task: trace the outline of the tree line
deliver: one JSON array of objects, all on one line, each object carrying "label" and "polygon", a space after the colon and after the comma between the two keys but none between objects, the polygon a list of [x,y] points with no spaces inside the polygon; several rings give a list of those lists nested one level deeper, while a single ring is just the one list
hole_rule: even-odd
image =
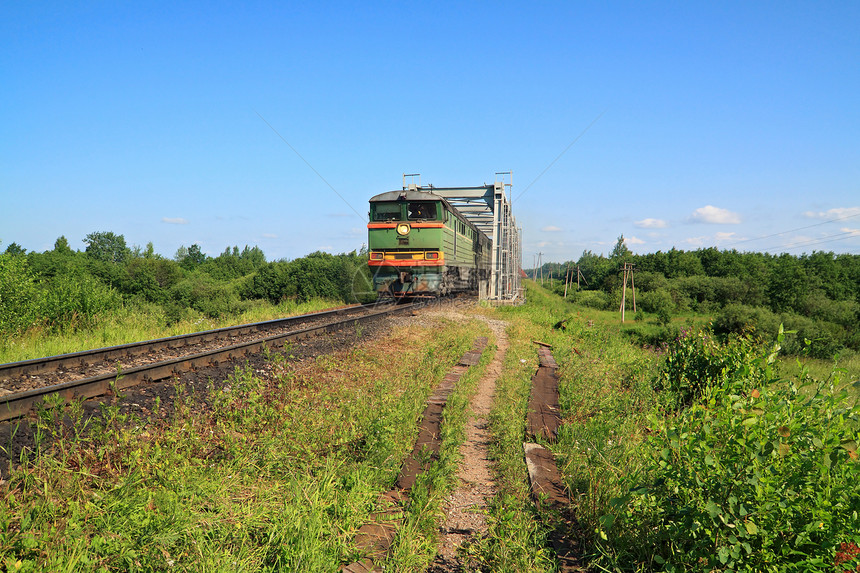
[{"label": "tree line", "polygon": [[585,250],[578,260],[561,263],[547,263],[535,272],[554,278],[553,287],[559,293],[563,292],[563,282],[569,267],[575,287],[578,270],[581,274],[580,287],[572,296],[576,302],[599,309],[611,310],[620,308],[622,286],[621,271],[623,263],[633,264],[637,309],[664,319],[682,313],[694,312],[713,316],[713,329],[720,336],[752,330],[769,337],[775,337],[780,323],[797,333],[784,344],[789,352],[806,352],[817,357],[831,357],[845,349],[860,351],[860,337],[857,328],[860,313],[860,256],[817,251],[797,256],[705,248],[692,251],[674,249],[641,255],[632,254],[621,236],[608,257]]},{"label": "tree line", "polygon": [[317,297],[346,302],[361,302],[369,296],[367,285],[368,276],[366,251],[335,255],[317,251],[299,259],[268,261],[259,246],[229,247],[215,257],[205,255],[199,245],[182,246],[171,259],[155,253],[152,242],[143,247],[128,247],[123,235],[110,232],[93,232],[84,237],[85,251],[73,251],[64,235],[57,239],[52,250],[41,252],[28,252],[16,243],[9,244],[0,256],[0,333],[8,336],[18,334],[34,326],[56,332],[90,326],[101,315],[129,307],[163,315],[166,323],[203,316],[215,318],[240,313],[263,301],[275,304],[285,300],[303,302]]}]

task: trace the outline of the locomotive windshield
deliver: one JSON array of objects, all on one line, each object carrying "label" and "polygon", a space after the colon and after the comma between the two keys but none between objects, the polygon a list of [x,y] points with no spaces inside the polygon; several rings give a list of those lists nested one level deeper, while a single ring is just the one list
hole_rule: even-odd
[{"label": "locomotive windshield", "polygon": [[436,220],[437,216],[436,202],[410,202],[408,205],[408,216],[409,220],[426,219]]},{"label": "locomotive windshield", "polygon": [[401,219],[401,204],[397,202],[380,202],[371,204],[372,210],[372,221],[392,221]]}]

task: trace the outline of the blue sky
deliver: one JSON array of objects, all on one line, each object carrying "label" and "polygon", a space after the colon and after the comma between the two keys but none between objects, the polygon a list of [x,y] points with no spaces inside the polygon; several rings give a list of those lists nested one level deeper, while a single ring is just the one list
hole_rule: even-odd
[{"label": "blue sky", "polygon": [[123,234],[130,246],[152,242],[159,253],[171,257],[180,245],[198,244],[211,256],[231,245],[259,245],[270,260],[299,257],[317,249],[345,253],[365,243],[367,198],[401,186],[401,173],[421,173],[422,184],[471,186],[492,182],[495,172],[513,170],[514,213],[524,230],[524,267],[541,251],[545,260],[577,259],[586,249],[607,254],[622,233],[635,253],[709,246],[798,254],[815,250],[860,252],[860,2],[762,2],[320,3],[30,2],[12,0],[0,10],[0,251],[13,241],[30,250],[48,250],[60,234],[79,250],[85,235],[98,230]]}]

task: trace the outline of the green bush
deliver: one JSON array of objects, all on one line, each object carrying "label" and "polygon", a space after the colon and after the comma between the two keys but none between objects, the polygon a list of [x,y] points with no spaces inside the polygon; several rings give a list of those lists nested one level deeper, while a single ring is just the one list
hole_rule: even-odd
[{"label": "green bush", "polygon": [[799,385],[777,379],[772,365],[776,351],[755,353],[756,348],[742,341],[721,351],[699,336],[683,343],[701,360],[682,369],[688,374],[698,370],[710,383],[702,388],[702,398],[676,418],[653,418],[649,445],[654,454],[650,484],[614,502],[615,507],[627,507],[626,514],[605,518],[608,524],[618,519],[648,531],[648,541],[655,549],[654,562],[667,571],[833,571],[836,552],[842,543],[860,542],[860,464],[857,459],[859,410],[849,394],[803,376]]},{"label": "green bush", "polygon": [[726,340],[731,333],[738,335],[755,332],[773,338],[779,329],[780,318],[768,309],[761,307],[754,307],[741,304],[729,304],[718,313],[713,323],[714,333]]},{"label": "green bush", "polygon": [[674,302],[670,293],[666,290],[656,290],[658,291],[641,292],[637,298],[638,305],[646,312],[657,314],[664,309],[669,312],[675,307]]},{"label": "green bush", "polygon": [[13,334],[24,330],[32,324],[38,317],[40,298],[40,294],[33,274],[29,267],[26,257],[19,255],[4,254],[0,254],[0,333]]},{"label": "green bush", "polygon": [[[200,271],[195,271],[170,289],[170,296],[173,302],[181,307],[190,308],[212,318],[224,316],[239,311],[241,306],[238,292],[232,283],[225,283],[214,279],[209,275]],[[176,315],[176,309],[172,308],[169,313],[172,318]]]},{"label": "green bush", "polygon": [[734,337],[724,345],[707,331],[696,331],[682,330],[677,338],[669,343],[663,366],[655,382],[655,388],[670,393],[677,406],[689,406],[701,396],[705,391],[718,385],[726,378],[745,368],[751,354],[758,350],[759,344],[750,337]]},{"label": "green bush", "polygon": [[122,298],[115,290],[105,285],[90,275],[75,275],[63,274],[55,277],[45,285],[40,307],[40,317],[54,330],[60,331],[92,325],[97,316],[120,309],[123,303]]},{"label": "green bush", "polygon": [[783,349],[788,354],[797,355],[801,354],[824,359],[831,358],[844,348],[847,337],[847,331],[839,325],[821,320],[816,320],[790,313],[786,313],[781,317],[784,321],[786,328],[790,330],[786,334]]},{"label": "green bush", "polygon": [[622,328],[622,333],[629,338],[632,343],[640,347],[658,349],[663,348],[667,348],[670,342],[679,336],[679,329],[669,326],[660,326],[652,324],[646,324],[637,320],[635,326]]},{"label": "green bush", "polygon": [[[610,306],[610,296],[601,291],[587,290],[582,290],[584,291],[577,292],[573,298],[574,303],[599,310],[608,310]],[[570,293],[568,298],[571,298]]]}]

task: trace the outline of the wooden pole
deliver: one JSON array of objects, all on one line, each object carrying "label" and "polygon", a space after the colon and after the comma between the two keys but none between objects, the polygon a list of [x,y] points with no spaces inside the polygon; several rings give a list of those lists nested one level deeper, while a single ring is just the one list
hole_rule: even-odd
[{"label": "wooden pole", "polygon": [[566,300],[568,290],[568,286],[570,271],[570,264],[568,264],[565,279],[565,284],[564,297]]},{"label": "wooden pole", "polygon": [[635,293],[634,274],[634,270],[631,262],[630,271],[631,289],[633,297],[633,306],[634,314],[636,311],[636,300]]},{"label": "wooden pole", "polygon": [[540,270],[540,276],[541,284],[543,287],[544,281],[544,277],[542,259],[542,252],[538,252],[538,263]]},{"label": "wooden pole", "polygon": [[626,294],[627,272],[627,267],[626,262],[623,266],[623,286],[621,306],[621,312],[622,324],[624,323],[625,319]]}]

